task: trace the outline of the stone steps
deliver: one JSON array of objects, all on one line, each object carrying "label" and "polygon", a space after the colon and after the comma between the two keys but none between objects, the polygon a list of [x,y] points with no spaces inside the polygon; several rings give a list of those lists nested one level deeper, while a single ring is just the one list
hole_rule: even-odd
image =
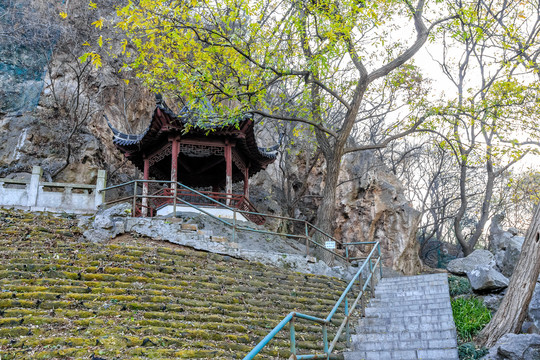
[{"label": "stone steps", "polygon": [[365,317],[359,320],[357,334],[352,336],[351,340],[353,351],[343,353],[346,360],[398,359],[409,360],[417,359],[430,360],[458,360],[456,333],[451,307],[446,274],[432,274],[408,277],[385,278],[380,281],[375,290],[375,296],[369,303],[365,311]]},{"label": "stone steps", "polygon": [[[34,214],[0,209],[0,359],[89,359],[93,356],[109,360],[198,358],[203,359],[239,359],[246,355],[292,309],[307,309],[312,316],[326,316],[342,293],[347,283],[338,279],[299,273],[257,263],[142,238],[125,235],[120,239],[97,244],[79,240],[81,230],[74,221],[43,214]],[[296,325],[298,351],[306,352],[322,348],[320,325],[299,321]],[[280,332],[270,347],[265,348],[261,356],[265,358],[289,358],[289,332]],[[200,229],[183,230],[199,237]],[[336,322],[343,319],[343,313],[336,315]],[[340,341],[338,351],[344,349],[344,343]]]}]

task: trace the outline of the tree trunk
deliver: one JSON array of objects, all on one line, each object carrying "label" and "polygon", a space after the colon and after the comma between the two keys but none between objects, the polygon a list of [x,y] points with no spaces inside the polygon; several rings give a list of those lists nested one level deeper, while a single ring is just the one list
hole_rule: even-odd
[{"label": "tree trunk", "polygon": [[[333,235],[333,225],[335,221],[335,213],[336,191],[339,175],[341,154],[334,153],[331,157],[326,157],[326,171],[325,182],[322,196],[322,200],[317,213],[317,227],[325,233],[331,236]],[[320,250],[319,252],[323,260],[329,265],[333,265],[333,256],[328,251]],[[321,233],[317,232],[314,240],[324,246],[324,242],[329,239]]]},{"label": "tree trunk", "polygon": [[478,336],[477,343],[482,346],[491,347],[504,335],[508,333],[519,333],[528,310],[529,304],[533,294],[540,271],[540,228],[540,204],[536,208],[535,214],[527,232],[520,256],[509,284],[507,292],[498,310],[488,325],[482,331]]}]

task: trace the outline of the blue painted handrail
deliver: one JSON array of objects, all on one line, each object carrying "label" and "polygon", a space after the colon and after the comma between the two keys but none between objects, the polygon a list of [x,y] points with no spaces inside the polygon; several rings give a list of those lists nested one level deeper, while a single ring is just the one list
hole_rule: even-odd
[{"label": "blue painted handrail", "polygon": [[[291,312],[267,335],[242,359],[245,360],[251,360],[288,324],[290,324],[290,330],[291,354],[293,359],[331,359],[336,357],[332,352],[343,330],[347,327],[347,338],[350,336],[348,330],[348,325],[351,315],[355,309],[359,300],[364,296],[368,284],[371,283],[373,293],[373,275],[379,265],[380,276],[382,279],[382,266],[380,244],[379,242],[372,243],[375,245],[364,262],[354,276],[330,312],[328,316],[324,319],[296,312]],[[296,354],[296,345],[294,325],[295,318],[299,318],[318,323],[322,325],[323,341],[323,353],[299,355]],[[328,345],[327,331],[332,319],[343,302],[345,303],[344,310],[345,316],[330,346]],[[369,266],[369,274],[364,284],[360,285],[361,289],[353,304],[349,310],[347,296],[351,290],[355,282],[362,279],[362,275],[367,266]],[[375,252],[377,252],[377,257],[375,258]],[[371,263],[375,259],[375,264]]]},{"label": "blue painted handrail", "polygon": [[[232,223],[212,214],[200,207],[174,196],[175,200],[200,211],[224,224],[232,227],[234,231],[239,230],[250,231],[299,238],[305,238],[307,244],[309,243],[348,262],[353,260],[360,259],[364,261],[326,318],[320,318],[297,312],[291,312],[245,356],[243,360],[251,360],[288,324],[290,328],[291,355],[293,359],[334,359],[338,356],[332,353],[343,331],[346,330],[347,340],[349,340],[349,321],[360,299],[364,298],[368,284],[371,284],[372,294],[374,285],[374,274],[378,265],[381,279],[382,277],[382,263],[380,242],[362,242],[340,243],[345,247],[346,257],[341,255],[326,248],[312,239],[308,235],[308,226],[327,238],[339,242],[331,236],[306,221],[302,221],[306,226],[306,235],[294,235],[256,229],[236,224],[236,214]],[[322,353],[297,355],[294,323],[296,318],[317,323],[322,326],[323,346]],[[109,204],[132,199],[134,209],[137,198],[171,198],[172,195],[137,195],[137,183],[173,183],[169,181],[141,180],[134,180],[126,183],[106,188],[100,191],[106,191],[135,184],[135,190],[132,196],[105,203]],[[233,208],[181,183],[176,183],[176,185],[208,200],[221,207],[237,213],[258,215],[292,221],[300,221],[297,219],[248,211]],[[342,304],[344,304],[344,318],[338,329],[334,338],[329,345],[327,332],[333,318]],[[367,258],[349,258],[349,247],[357,245],[374,245]],[[351,291],[356,281],[360,281],[360,291],[350,308],[347,296]],[[363,284],[363,273],[369,266],[369,273]],[[377,251],[377,257],[374,256]]]}]

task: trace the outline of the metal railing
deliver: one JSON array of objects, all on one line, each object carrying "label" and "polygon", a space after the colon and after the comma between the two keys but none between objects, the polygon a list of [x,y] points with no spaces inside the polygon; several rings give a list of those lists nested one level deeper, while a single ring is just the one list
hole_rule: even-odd
[{"label": "metal railing", "polygon": [[[133,185],[133,191],[130,195],[107,201],[103,204],[108,205],[129,201],[132,205],[132,216],[140,214],[142,209],[148,209],[149,213],[155,214],[156,209],[151,203],[157,200],[156,204],[165,203],[173,205],[173,214],[176,214],[176,207],[181,204],[192,208],[232,228],[232,241],[234,242],[238,231],[244,231],[292,238],[304,242],[307,256],[311,255],[321,259],[329,265],[333,264],[336,258],[348,263],[357,260],[363,260],[365,257],[352,257],[350,248],[362,245],[373,245],[373,242],[366,242],[344,243],[333,237],[307,221],[288,217],[261,213],[254,211],[250,211],[230,206],[209,195],[191,188],[181,183],[176,183],[176,195],[173,187],[166,187],[167,192],[148,195],[140,194],[138,190],[142,188],[141,184],[175,184],[171,181],[149,180],[134,180],[129,182],[105,188],[101,191],[106,192],[116,189],[127,188]],[[303,228],[303,234],[294,234],[263,229],[248,226],[245,222],[239,220],[238,213],[247,219],[255,217],[271,218],[289,222],[298,228]],[[233,213],[231,221],[214,215],[206,208],[190,202],[185,199],[186,191],[203,199],[209,203],[204,206],[212,205],[216,207],[229,210]],[[336,245],[336,250],[341,250],[341,253],[325,247],[325,241],[333,241]],[[221,194],[223,199],[234,198],[237,194]],[[244,200],[243,204],[248,203]]]},{"label": "metal railing", "polygon": [[[373,290],[375,285],[375,272],[378,266],[380,273],[380,278],[382,278],[382,262],[380,244],[379,242],[374,242],[374,246],[368,256],[346,288],[326,318],[321,318],[297,312],[291,312],[242,359],[245,360],[251,360],[284,328],[289,325],[291,359],[299,360],[302,359],[342,359],[341,354],[333,354],[337,343],[344,330],[347,343],[350,341],[350,333],[349,322],[360,301],[361,307],[361,314],[364,314],[366,293],[367,286],[370,285],[370,294],[373,294]],[[296,343],[295,319],[301,319],[316,323],[321,325],[323,346],[322,352],[311,354],[298,354]],[[332,320],[343,303],[344,318],[338,328],[333,340],[329,343],[328,334],[328,328],[332,325]],[[351,295],[354,285],[358,282],[360,291],[349,308],[348,295]],[[369,269],[369,273],[365,280],[363,277],[363,271]],[[377,251],[377,257],[374,256]]]},{"label": "metal railing", "polygon": [[[324,261],[333,263],[334,257],[349,263],[354,260],[363,260],[362,264],[326,318],[320,318],[298,312],[291,312],[264,338],[245,356],[244,360],[253,359],[288,323],[290,334],[290,341],[291,359],[341,359],[341,355],[333,353],[337,343],[344,331],[348,343],[350,339],[349,321],[360,302],[362,315],[364,313],[368,284],[370,288],[369,294],[372,295],[376,279],[375,273],[378,266],[382,279],[382,265],[381,248],[379,242],[358,242],[344,243],[334,238],[309,222],[293,218],[250,211],[227,205],[227,200],[236,199],[238,205],[241,201],[237,194],[230,194],[203,192],[190,188],[181,183],[173,183],[169,181],[143,180],[135,180],[127,183],[109,187],[101,190],[105,192],[124,187],[133,186],[132,195],[105,202],[105,206],[121,202],[130,201],[132,205],[132,215],[136,215],[137,208],[141,209],[145,206],[148,210],[155,211],[155,205],[173,205],[173,212],[176,217],[176,206],[182,204],[191,207],[232,228],[234,243],[237,231],[244,231],[281,236],[305,241],[306,255],[322,255]],[[297,354],[295,323],[297,318],[322,325],[322,338],[323,348],[320,353],[312,354]],[[293,234],[254,228],[238,222],[238,213],[248,219],[250,215],[287,221],[298,228],[302,226],[304,230],[303,234]],[[233,212],[232,222],[212,214],[203,207],[186,199],[196,197],[204,200],[204,206],[219,207]],[[141,195],[138,191],[140,184],[152,183],[177,185],[166,188],[151,195]],[[344,318],[337,329],[336,334],[330,343],[328,337],[328,328],[333,325],[332,321],[340,308],[343,308]],[[367,246],[372,247],[367,257],[352,257],[350,247]],[[344,251],[341,253],[328,249],[323,245],[325,241],[333,241]],[[349,297],[353,296],[353,288],[357,283],[359,292],[354,298],[354,302],[349,307]],[[143,205],[143,199],[149,204]]]}]

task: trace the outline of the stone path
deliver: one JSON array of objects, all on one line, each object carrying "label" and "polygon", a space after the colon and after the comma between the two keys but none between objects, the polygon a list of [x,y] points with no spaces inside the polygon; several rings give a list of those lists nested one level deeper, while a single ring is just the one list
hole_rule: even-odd
[{"label": "stone path", "polygon": [[375,296],[365,310],[366,317],[361,319],[357,331],[357,335],[352,335],[352,343],[353,351],[344,354],[346,360],[381,360],[392,359],[458,360],[456,332],[452,314],[446,273],[425,275],[390,278],[383,278],[376,287]]}]

